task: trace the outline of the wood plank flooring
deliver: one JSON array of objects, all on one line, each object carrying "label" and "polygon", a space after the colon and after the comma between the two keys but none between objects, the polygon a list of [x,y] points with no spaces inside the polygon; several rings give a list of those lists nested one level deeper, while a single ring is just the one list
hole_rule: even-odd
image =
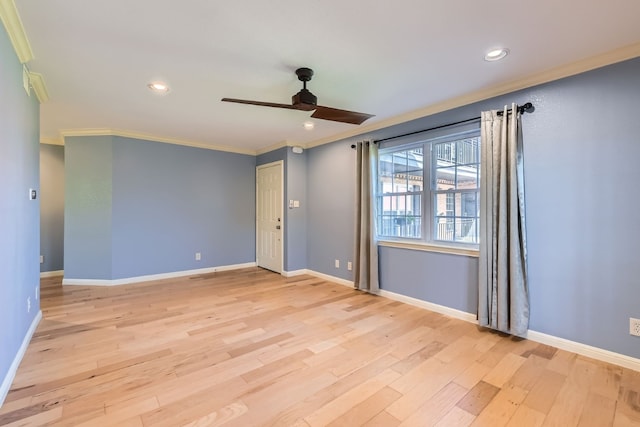
[{"label": "wood plank flooring", "polygon": [[640,373],[525,340],[517,340],[484,330],[472,324],[308,276],[288,278],[256,268],[167,280],[114,287],[61,286],[60,278],[42,279],[41,291],[43,319],[35,333],[0,413],[0,425],[21,426],[300,426],[440,426],[640,426]]}]

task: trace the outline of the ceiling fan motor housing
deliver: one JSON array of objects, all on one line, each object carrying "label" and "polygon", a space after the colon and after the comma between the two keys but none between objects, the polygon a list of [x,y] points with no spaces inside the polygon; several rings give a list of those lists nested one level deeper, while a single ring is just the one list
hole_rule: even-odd
[{"label": "ceiling fan motor housing", "polygon": [[317,101],[317,97],[310,92],[310,91],[306,89],[302,89],[296,94],[292,98],[292,104],[298,108],[298,109],[303,110],[310,111],[316,108]]}]

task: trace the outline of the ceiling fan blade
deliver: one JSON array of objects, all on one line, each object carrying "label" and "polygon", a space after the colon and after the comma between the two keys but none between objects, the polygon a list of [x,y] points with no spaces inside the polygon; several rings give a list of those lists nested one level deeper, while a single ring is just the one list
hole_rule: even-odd
[{"label": "ceiling fan blade", "polygon": [[369,118],[374,117],[374,115],[344,110],[329,107],[317,106],[311,117],[321,119],[346,123],[359,125]]},{"label": "ceiling fan blade", "polygon": [[261,106],[290,109],[299,110],[295,105],[287,104],[276,103],[256,101],[250,100],[246,100],[230,98],[222,98],[221,101],[252,105]]}]

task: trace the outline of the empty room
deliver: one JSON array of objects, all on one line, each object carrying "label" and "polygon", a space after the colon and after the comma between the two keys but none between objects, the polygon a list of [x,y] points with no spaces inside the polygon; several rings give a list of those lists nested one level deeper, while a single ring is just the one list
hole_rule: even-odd
[{"label": "empty room", "polygon": [[595,426],[640,426],[640,240],[638,183],[640,179],[640,4],[636,0],[567,2],[474,2],[326,0],[157,1],[0,0],[0,387],[0,426]]}]

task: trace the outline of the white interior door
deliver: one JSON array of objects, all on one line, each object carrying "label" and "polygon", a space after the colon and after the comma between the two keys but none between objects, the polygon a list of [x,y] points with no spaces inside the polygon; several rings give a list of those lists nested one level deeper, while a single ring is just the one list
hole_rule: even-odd
[{"label": "white interior door", "polygon": [[257,167],[256,198],[256,229],[257,233],[256,252],[256,259],[257,265],[275,272],[281,273],[283,252],[282,238],[283,178],[283,163],[281,161]]}]

